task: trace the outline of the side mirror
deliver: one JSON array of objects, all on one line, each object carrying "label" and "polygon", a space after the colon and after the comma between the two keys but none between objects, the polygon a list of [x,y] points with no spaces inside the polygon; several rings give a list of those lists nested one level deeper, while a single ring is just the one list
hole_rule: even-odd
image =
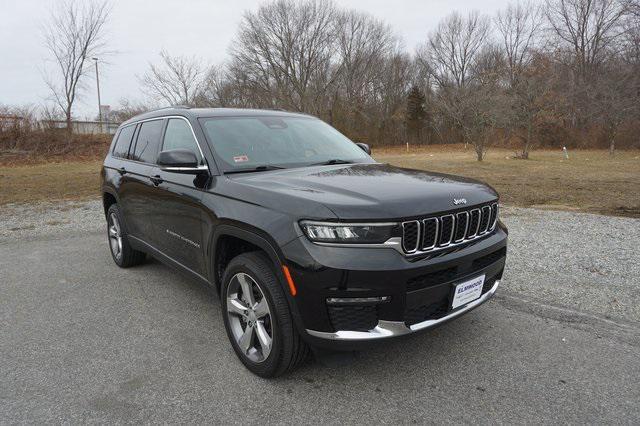
[{"label": "side mirror", "polygon": [[157,163],[161,170],[175,173],[194,174],[198,174],[207,170],[207,166],[199,166],[197,157],[191,150],[183,149],[173,149],[160,152],[157,159]]},{"label": "side mirror", "polygon": [[362,143],[356,143],[359,147],[369,155],[371,155],[371,150],[368,144]]}]

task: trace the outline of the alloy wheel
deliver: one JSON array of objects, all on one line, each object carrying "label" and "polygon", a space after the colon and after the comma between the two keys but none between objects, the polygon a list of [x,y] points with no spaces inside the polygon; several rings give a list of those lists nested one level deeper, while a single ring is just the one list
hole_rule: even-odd
[{"label": "alloy wheel", "polygon": [[248,359],[256,363],[261,363],[267,359],[271,351],[273,343],[273,327],[272,317],[266,297],[254,279],[247,274],[242,272],[234,275],[229,282],[226,295],[228,320],[232,334],[239,348]]},{"label": "alloy wheel", "polygon": [[118,260],[122,257],[122,238],[121,229],[116,213],[111,213],[109,217],[108,230],[108,234],[110,246],[113,256]]}]

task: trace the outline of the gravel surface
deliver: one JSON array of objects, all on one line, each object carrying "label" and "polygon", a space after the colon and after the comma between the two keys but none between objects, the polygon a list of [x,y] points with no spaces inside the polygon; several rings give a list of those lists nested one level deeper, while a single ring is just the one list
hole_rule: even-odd
[{"label": "gravel surface", "polygon": [[276,380],[258,379],[241,366],[227,340],[215,291],[186,279],[154,260],[125,271],[114,266],[103,234],[104,219],[99,201],[0,207],[0,424],[35,423],[208,423],[367,424],[374,423],[581,424],[588,423],[635,424],[640,416],[640,387],[635,379],[640,376],[640,323],[638,317],[638,264],[630,255],[638,239],[638,220],[549,211],[505,208],[503,218],[510,228],[510,252],[503,284],[494,298],[480,308],[437,329],[387,343],[334,364],[311,362],[292,374]]}]

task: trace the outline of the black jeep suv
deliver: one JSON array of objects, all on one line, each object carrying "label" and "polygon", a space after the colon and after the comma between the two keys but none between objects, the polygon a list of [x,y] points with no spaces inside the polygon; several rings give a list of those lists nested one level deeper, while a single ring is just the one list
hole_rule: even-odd
[{"label": "black jeep suv", "polygon": [[143,262],[146,253],[218,289],[228,338],[242,363],[254,373],[265,377],[276,376],[296,367],[306,356],[310,348],[355,350],[373,342],[431,328],[475,308],[493,296],[502,276],[506,256],[507,230],[498,219],[498,196],[492,188],[474,180],[449,175],[405,169],[379,163],[370,157],[368,145],[354,143],[326,123],[310,116],[278,111],[227,109],[193,109],[176,107],[143,114],[121,124],[102,168],[102,189],[111,256],[119,267],[129,267]]}]

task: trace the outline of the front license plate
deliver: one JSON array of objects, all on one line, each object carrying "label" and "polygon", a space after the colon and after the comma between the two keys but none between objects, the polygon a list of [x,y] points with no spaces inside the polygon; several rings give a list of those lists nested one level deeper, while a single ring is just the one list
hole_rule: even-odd
[{"label": "front license plate", "polygon": [[485,274],[481,276],[461,283],[455,286],[454,295],[452,303],[452,309],[459,307],[479,298],[481,295],[485,278]]}]

